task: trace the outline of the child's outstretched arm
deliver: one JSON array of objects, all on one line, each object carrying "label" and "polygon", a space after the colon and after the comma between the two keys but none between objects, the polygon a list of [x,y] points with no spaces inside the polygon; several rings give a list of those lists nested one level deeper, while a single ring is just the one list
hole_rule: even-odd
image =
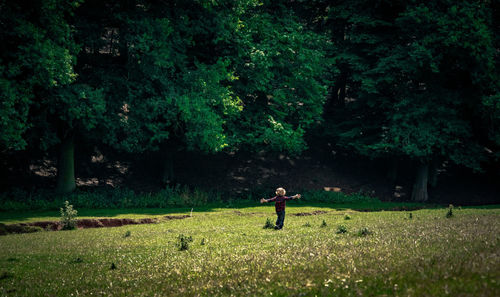
[{"label": "child's outstretched arm", "polygon": [[276,197],[272,197],[274,198],[264,199],[266,198],[261,198],[260,202],[262,203],[267,202],[272,202],[276,200]]},{"label": "child's outstretched arm", "polygon": [[296,199],[300,199],[301,197],[301,195],[300,194],[296,194],[296,195],[286,197],[285,199],[287,200]]}]

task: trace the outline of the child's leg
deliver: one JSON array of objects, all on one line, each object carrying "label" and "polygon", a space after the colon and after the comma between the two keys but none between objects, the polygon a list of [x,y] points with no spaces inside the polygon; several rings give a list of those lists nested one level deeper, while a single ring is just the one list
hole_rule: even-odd
[{"label": "child's leg", "polygon": [[285,213],[284,209],[283,211],[281,211],[277,213],[278,217],[276,222],[276,226],[278,229],[282,229],[284,224]]}]

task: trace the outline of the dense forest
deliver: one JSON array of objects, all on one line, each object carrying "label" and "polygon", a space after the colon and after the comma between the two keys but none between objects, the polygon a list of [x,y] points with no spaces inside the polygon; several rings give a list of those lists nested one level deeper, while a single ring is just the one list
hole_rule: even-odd
[{"label": "dense forest", "polygon": [[[500,4],[498,0],[353,0],[347,1],[313,0],[204,0],[140,1],[64,0],[14,1],[0,0],[0,163],[2,176],[29,177],[32,163],[42,160],[57,160],[56,193],[69,193],[76,189],[75,168],[80,160],[95,158],[97,153],[148,164],[160,177],[159,183],[167,184],[177,176],[183,166],[172,166],[181,154],[206,158],[235,154],[279,154],[297,158],[312,150],[343,152],[353,158],[376,161],[386,165],[382,174],[394,179],[400,173],[412,179],[413,189],[407,200],[429,202],[428,187],[438,184],[438,173],[444,167],[463,168],[494,180],[500,178]],[[2,187],[8,191],[13,185],[3,182]],[[409,170],[398,171],[398,166]]]}]

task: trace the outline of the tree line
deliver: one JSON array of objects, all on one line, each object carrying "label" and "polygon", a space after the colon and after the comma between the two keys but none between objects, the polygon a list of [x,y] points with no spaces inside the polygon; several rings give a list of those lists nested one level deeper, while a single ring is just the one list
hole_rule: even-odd
[{"label": "tree line", "polygon": [[172,160],[178,151],[209,153],[224,151],[277,151],[299,156],[307,147],[305,134],[314,128],[316,135],[356,154],[393,162],[410,160],[415,166],[415,181],[412,197],[415,201],[427,201],[427,185],[435,182],[435,172],[440,163],[450,162],[480,171],[484,163],[500,158],[499,35],[500,6],[497,0],[368,1],[288,0],[142,0],[107,1],[97,0],[60,0],[14,1],[0,0],[0,17],[0,154],[7,156],[19,151],[58,152],[57,192],[71,192],[75,187],[74,161],[75,143],[83,142],[106,146],[118,152],[160,155],[165,180],[172,175]]}]

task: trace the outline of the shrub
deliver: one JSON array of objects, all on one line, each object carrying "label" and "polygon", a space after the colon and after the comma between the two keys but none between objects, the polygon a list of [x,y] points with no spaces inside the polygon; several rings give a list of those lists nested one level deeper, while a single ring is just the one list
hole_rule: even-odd
[{"label": "shrub", "polygon": [[267,218],[267,219],[264,226],[263,225],[263,229],[273,229],[275,226],[272,222],[270,218]]},{"label": "shrub", "polygon": [[348,214],[345,214],[344,219],[345,220],[350,220],[351,218],[352,217]]},{"label": "shrub", "polygon": [[323,220],[322,224],[319,226],[321,227],[324,228],[322,227],[327,227],[327,224],[325,220]]},{"label": "shrub", "polygon": [[178,238],[178,245],[179,251],[189,250],[189,243],[193,241],[193,238],[190,236],[186,236],[182,234],[180,234]]},{"label": "shrub", "polygon": [[413,217],[411,211],[409,214],[409,219],[412,219]]},{"label": "shrub", "polygon": [[349,232],[347,230],[347,227],[344,225],[339,225],[337,229],[337,233],[336,231],[337,234],[345,233]]},{"label": "shrub", "polygon": [[132,236],[131,235],[131,231],[127,230],[124,235],[124,238]]},{"label": "shrub", "polygon": [[72,230],[76,228],[77,220],[76,222],[77,211],[73,209],[73,208],[72,204],[71,206],[68,201],[65,201],[65,207],[60,209],[61,217],[60,221],[62,226],[63,231],[64,230]]}]

